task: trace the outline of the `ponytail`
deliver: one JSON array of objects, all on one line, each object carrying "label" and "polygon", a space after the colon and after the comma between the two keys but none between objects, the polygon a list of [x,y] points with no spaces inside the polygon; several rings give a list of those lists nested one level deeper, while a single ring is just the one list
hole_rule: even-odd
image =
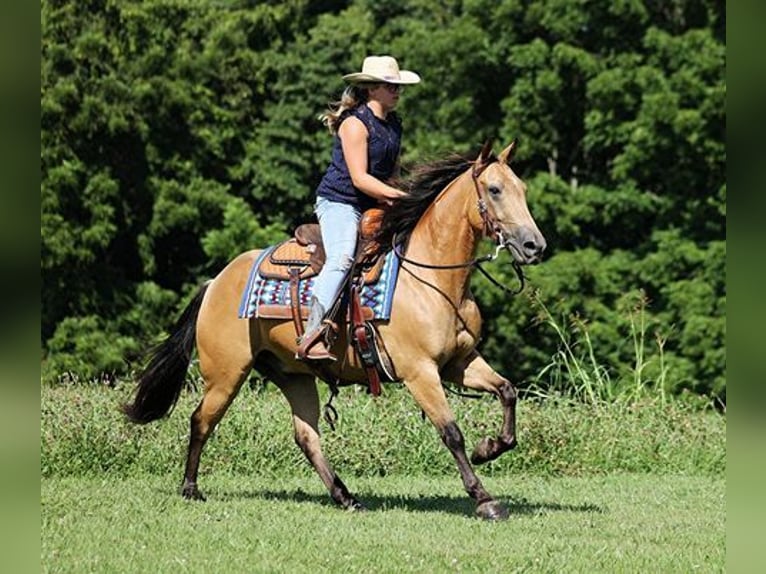
[{"label": "ponytail", "polygon": [[340,101],[330,103],[327,111],[317,116],[332,134],[336,134],[340,125],[341,118],[346,111],[353,109],[366,102],[368,98],[368,90],[369,86],[361,85],[348,85],[343,92]]}]

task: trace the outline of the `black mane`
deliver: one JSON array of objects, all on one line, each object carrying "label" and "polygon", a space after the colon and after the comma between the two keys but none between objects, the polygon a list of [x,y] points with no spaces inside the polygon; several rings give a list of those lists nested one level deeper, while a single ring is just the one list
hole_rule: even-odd
[{"label": "black mane", "polygon": [[396,201],[392,207],[386,209],[378,236],[380,242],[389,246],[395,235],[398,242],[405,241],[419,220],[438,194],[453,180],[464,172],[469,166],[472,160],[465,156],[459,155],[453,155],[446,158],[415,167],[407,177],[396,183],[397,187],[409,194]]}]

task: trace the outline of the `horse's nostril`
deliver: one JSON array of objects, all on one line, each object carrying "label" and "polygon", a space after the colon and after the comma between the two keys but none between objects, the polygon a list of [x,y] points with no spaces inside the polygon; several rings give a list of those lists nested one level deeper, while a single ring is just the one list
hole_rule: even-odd
[{"label": "horse's nostril", "polygon": [[538,245],[535,241],[525,241],[523,244],[524,250],[530,253],[535,253],[535,254],[541,251],[540,247]]}]

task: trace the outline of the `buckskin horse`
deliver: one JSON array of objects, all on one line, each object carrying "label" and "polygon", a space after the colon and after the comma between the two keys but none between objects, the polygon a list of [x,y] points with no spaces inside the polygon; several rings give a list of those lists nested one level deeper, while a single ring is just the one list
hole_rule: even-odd
[{"label": "buckskin horse", "polygon": [[[455,460],[467,493],[475,502],[477,516],[490,520],[507,519],[508,508],[486,491],[471,465],[490,461],[516,446],[515,425],[516,390],[512,382],[495,371],[476,350],[481,327],[481,314],[468,285],[482,237],[495,241],[496,254],[507,248],[516,266],[540,262],[546,243],[527,207],[525,183],[508,166],[515,148],[515,141],[495,157],[488,142],[474,161],[456,156],[416,168],[405,183],[409,194],[384,213],[380,236],[394,239],[402,258],[390,318],[376,326],[398,377],[435,427]],[[205,500],[197,484],[200,455],[209,436],[227,410],[252,368],[270,380],[284,393],[292,412],[294,439],[321,478],[334,501],[343,508],[363,510],[364,506],[352,495],[326,459],[321,449],[319,428],[320,406],[316,377],[307,364],[296,359],[296,328],[290,320],[240,319],[236,311],[251,268],[262,250],[251,250],[236,257],[213,280],[203,284],[168,336],[154,351],[140,376],[133,400],[122,408],[131,422],[146,423],[166,416],[178,400],[196,342],[204,394],[191,419],[188,451],[181,493],[185,498]],[[468,460],[463,435],[446,400],[443,380],[461,387],[495,394],[502,406],[503,418],[498,436],[481,438]],[[341,385],[366,383],[366,373],[350,347],[345,360],[330,364]],[[342,355],[346,336],[340,335],[333,351]]]}]

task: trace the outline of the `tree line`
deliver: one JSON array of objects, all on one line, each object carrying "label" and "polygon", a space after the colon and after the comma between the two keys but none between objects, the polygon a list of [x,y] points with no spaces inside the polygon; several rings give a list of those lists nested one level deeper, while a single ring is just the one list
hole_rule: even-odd
[{"label": "tree line", "polygon": [[[472,286],[486,318],[482,351],[499,370],[522,384],[535,380],[566,344],[576,353],[594,351],[614,382],[628,384],[637,373],[672,393],[689,392],[725,401],[725,188],[725,4],[711,0],[592,0],[439,0],[254,2],[238,0],[43,0],[41,4],[41,237],[43,378],[121,376],[136,368],[141,352],[167,328],[196,286],[241,251],[281,241],[298,224],[312,219],[313,192],[329,160],[332,139],[316,117],[343,91],[342,75],[359,69],[366,54],[391,54],[424,78],[420,85],[406,89],[398,109],[405,123],[404,168],[452,153],[475,153],[488,137],[501,145],[519,139],[514,169],[528,184],[530,208],[550,245],[543,265],[528,269],[525,295],[510,300],[478,275]],[[495,264],[492,271],[501,282],[512,283],[515,275],[508,264]]]}]

